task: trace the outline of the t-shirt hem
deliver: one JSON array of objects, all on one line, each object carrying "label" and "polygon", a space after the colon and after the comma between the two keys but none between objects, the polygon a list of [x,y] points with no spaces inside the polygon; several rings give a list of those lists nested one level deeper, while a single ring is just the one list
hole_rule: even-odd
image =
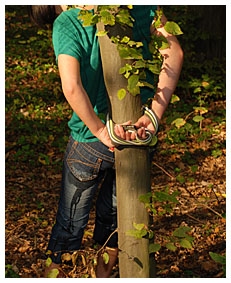
[{"label": "t-shirt hem", "polygon": [[85,143],[95,142],[100,141],[98,138],[94,137],[86,139],[79,136],[77,136],[73,133],[71,133],[72,138],[76,141],[78,142]]}]

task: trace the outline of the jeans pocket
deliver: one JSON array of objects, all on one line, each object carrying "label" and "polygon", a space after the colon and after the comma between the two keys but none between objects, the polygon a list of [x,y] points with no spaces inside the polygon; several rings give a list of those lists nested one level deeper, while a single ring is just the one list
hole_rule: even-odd
[{"label": "jeans pocket", "polygon": [[66,159],[66,160],[68,167],[72,173],[78,180],[83,181],[87,181],[92,180],[98,177],[100,168],[102,161],[102,159],[98,158],[90,153],[87,149],[78,142],[76,140],[72,145],[72,147]]}]

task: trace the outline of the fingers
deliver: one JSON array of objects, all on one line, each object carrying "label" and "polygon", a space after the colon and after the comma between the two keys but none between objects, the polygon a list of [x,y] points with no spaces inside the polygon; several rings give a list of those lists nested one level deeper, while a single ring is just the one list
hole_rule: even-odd
[{"label": "fingers", "polygon": [[138,133],[139,138],[144,139],[146,138],[146,134],[145,129],[146,128],[142,127],[137,130],[137,135]]},{"label": "fingers", "polygon": [[[127,131],[125,132],[122,126],[120,125],[115,125],[114,130],[116,135],[121,138],[127,140],[131,140],[131,133]],[[126,125],[128,125],[131,123],[126,123]],[[123,125],[125,125],[124,123]]]}]

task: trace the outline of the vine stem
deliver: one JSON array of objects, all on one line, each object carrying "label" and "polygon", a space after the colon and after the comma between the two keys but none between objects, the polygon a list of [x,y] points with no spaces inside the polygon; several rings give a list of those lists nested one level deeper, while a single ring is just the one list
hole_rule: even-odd
[{"label": "vine stem", "polygon": [[171,178],[174,179],[176,178],[169,173],[162,167],[156,163],[152,161],[152,165],[153,164],[160,169],[167,175]]},{"label": "vine stem", "polygon": [[106,245],[112,236],[117,232],[118,232],[118,228],[116,228],[110,235],[106,241],[101,248],[97,251],[96,255],[98,255],[101,250],[103,250]]}]

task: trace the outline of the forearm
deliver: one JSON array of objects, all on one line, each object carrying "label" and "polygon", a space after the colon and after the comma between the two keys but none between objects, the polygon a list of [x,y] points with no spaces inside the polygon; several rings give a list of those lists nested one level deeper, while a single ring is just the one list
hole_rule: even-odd
[{"label": "forearm", "polygon": [[159,119],[161,119],[170,101],[172,95],[175,89],[180,75],[183,59],[183,54],[180,49],[179,51],[179,47],[178,45],[174,46],[175,44],[176,43],[172,43],[171,50],[168,56],[164,59],[159,77],[159,80],[152,104],[152,108],[155,112]]},{"label": "forearm", "polygon": [[169,46],[167,49],[159,50],[163,58],[163,63],[162,65],[156,92],[152,104],[152,108],[156,114],[159,119],[161,119],[170,101],[172,95],[177,85],[181,70],[183,62],[183,52],[179,43],[176,37],[166,32],[164,25],[167,21],[166,17],[163,14],[161,20],[163,25],[155,30],[152,25],[151,29],[151,33],[155,33],[157,35],[162,35],[167,39]]},{"label": "forearm", "polygon": [[73,110],[83,122],[89,129],[92,133],[92,134],[97,137],[104,127],[104,124],[96,114],[93,108],[89,98],[82,86],[77,84],[74,88],[70,91],[64,89],[64,94],[68,102],[72,108]]}]

